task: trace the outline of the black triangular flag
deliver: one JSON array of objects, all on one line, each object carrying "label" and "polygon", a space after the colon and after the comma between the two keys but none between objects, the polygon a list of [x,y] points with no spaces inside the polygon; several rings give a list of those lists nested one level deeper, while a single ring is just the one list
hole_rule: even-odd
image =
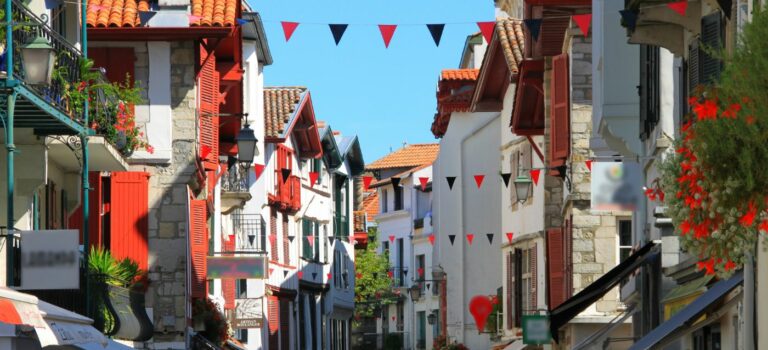
[{"label": "black triangular flag", "polygon": [[508,188],[509,182],[511,177],[511,173],[502,173],[501,176],[506,187]]},{"label": "black triangular flag", "polygon": [[339,43],[348,26],[347,24],[329,24],[330,29],[334,38],[337,47]]},{"label": "black triangular flag", "polygon": [[533,40],[537,42],[539,35],[542,22],[542,19],[525,19],[524,22],[530,33]]},{"label": "black triangular flag", "polygon": [[430,290],[430,283],[426,283],[426,289],[429,290]]},{"label": "black triangular flag", "polygon": [[494,234],[492,233],[487,233],[486,235],[489,241],[489,245],[490,244],[492,245]]},{"label": "black triangular flag", "polygon": [[404,269],[403,272],[404,277],[407,277],[408,270],[406,269]]},{"label": "black triangular flag", "polygon": [[283,168],[282,170],[281,168],[282,179],[284,183],[287,181],[290,176],[291,172],[291,169]]},{"label": "black triangular flag", "polygon": [[248,239],[251,246],[254,244],[255,239],[255,235],[248,235]]},{"label": "black triangular flag", "polygon": [[293,235],[289,236],[288,237],[289,241],[292,243],[295,238],[295,236],[291,236]]},{"label": "black triangular flag", "polygon": [[625,27],[630,30],[634,30],[636,26],[638,16],[638,12],[635,10],[619,10],[620,14],[624,22]]},{"label": "black triangular flag", "polygon": [[315,272],[312,273],[313,279],[313,280],[316,279],[317,275],[317,273]]},{"label": "black triangular flag", "polygon": [[451,245],[453,245],[456,237],[456,235],[448,235],[449,239],[451,243]]},{"label": "black triangular flag", "polygon": [[391,182],[394,188],[399,187],[399,186],[401,179],[396,177],[392,177],[391,180]]},{"label": "black triangular flag", "polygon": [[450,177],[446,177],[447,183],[448,181],[449,189],[452,190],[454,183],[456,179],[456,177],[454,176],[448,176]]},{"label": "black triangular flag", "polygon": [[329,236],[328,239],[331,245],[334,243],[335,238],[333,236]]},{"label": "black triangular flag", "polygon": [[138,11],[138,14],[140,21],[141,26],[146,26],[148,22],[157,12],[153,11]]},{"label": "black triangular flag", "polygon": [[284,278],[287,277],[288,273],[288,271],[286,270],[282,271],[284,272]]},{"label": "black triangular flag", "polygon": [[427,24],[428,29],[437,47],[438,46],[439,46],[445,25],[446,24]]}]

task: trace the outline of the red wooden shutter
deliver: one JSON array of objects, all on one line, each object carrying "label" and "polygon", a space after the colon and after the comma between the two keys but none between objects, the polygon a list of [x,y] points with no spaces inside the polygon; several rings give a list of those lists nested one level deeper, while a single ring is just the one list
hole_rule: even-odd
[{"label": "red wooden shutter", "polygon": [[549,280],[549,307],[551,311],[565,301],[565,292],[564,278],[565,272],[563,268],[565,264],[563,260],[564,256],[563,236],[561,228],[552,228],[547,231],[547,237]]},{"label": "red wooden shutter", "polygon": [[268,348],[271,350],[280,350],[279,341],[280,318],[279,314],[280,306],[280,302],[277,296],[271,294],[268,298],[268,319],[269,341]]},{"label": "red wooden shutter", "polygon": [[278,225],[277,220],[278,220],[276,208],[270,208],[270,231],[269,235],[270,249],[270,260],[276,262],[278,261],[277,238],[277,229]]},{"label": "red wooden shutter", "polygon": [[[101,246],[103,241],[102,236],[102,220],[104,213],[102,199],[102,189],[101,176],[100,172],[94,171],[89,173],[89,185],[91,189],[89,193],[89,246]],[[68,221],[68,227],[72,229],[76,229],[80,230],[80,243],[83,244],[82,226],[83,216],[81,203],[70,215]]]},{"label": "red wooden shutter", "polygon": [[135,78],[135,55],[134,48],[130,47],[89,47],[88,52],[89,58],[93,60],[94,64],[94,68],[104,68],[107,79],[111,82],[123,84],[126,82],[126,77],[129,77],[128,82],[132,88]]},{"label": "red wooden shutter", "polygon": [[147,270],[148,258],[148,185],[149,174],[145,172],[112,172],[110,180],[110,250],[117,259],[130,258],[138,263],[142,270]]},{"label": "red wooden shutter", "polygon": [[512,329],[514,326],[515,315],[514,311],[515,299],[515,283],[514,278],[515,264],[515,260],[514,253],[510,252],[507,256],[507,291],[506,296],[507,300],[506,311],[507,329]]},{"label": "red wooden shutter", "polygon": [[564,292],[565,298],[570,298],[573,294],[573,263],[572,259],[573,253],[572,245],[573,239],[573,225],[572,223],[573,219],[572,214],[567,221],[566,219],[566,228],[563,233],[564,239],[564,269],[565,273],[564,280],[564,286],[565,290]]},{"label": "red wooden shutter", "polygon": [[570,120],[569,115],[570,111],[569,94],[570,87],[569,82],[568,54],[562,54],[552,58],[552,79],[550,82],[550,102],[551,106],[550,121],[550,167],[564,166],[569,156],[570,148]]},{"label": "red wooden shutter", "polygon": [[207,289],[207,271],[206,260],[208,253],[208,240],[206,216],[207,205],[205,200],[190,200],[189,228],[191,269],[191,276],[190,295],[194,298],[205,298],[207,294],[206,287]]},{"label": "red wooden shutter", "polygon": [[531,286],[530,295],[530,305],[529,309],[533,310],[537,309],[537,250],[537,246],[535,242],[529,252],[530,281]]},{"label": "red wooden shutter", "polygon": [[289,299],[280,299],[280,334],[281,350],[289,350],[290,348],[290,318],[291,311],[290,308],[291,304]]},{"label": "red wooden shutter", "polygon": [[[237,279],[222,279],[222,293],[225,300],[225,309],[233,310],[235,307],[236,289],[236,285]],[[230,240],[222,240],[224,252],[235,252],[235,240],[233,236]]]},{"label": "red wooden shutter", "polygon": [[200,55],[201,63],[199,78],[199,122],[200,142],[201,150],[203,146],[210,148],[210,153],[203,159],[205,168],[215,170],[218,164],[219,150],[219,106],[220,102],[219,79],[219,74],[216,70],[216,58],[213,52],[209,53],[202,44],[200,47]]},{"label": "red wooden shutter", "polygon": [[[283,260],[285,264],[290,266],[291,262],[290,255],[290,244],[288,236],[289,236],[289,225],[288,216],[284,212],[282,216],[283,217],[282,226],[283,232],[282,236],[283,252]],[[315,242],[315,244],[320,244],[319,242]]]}]

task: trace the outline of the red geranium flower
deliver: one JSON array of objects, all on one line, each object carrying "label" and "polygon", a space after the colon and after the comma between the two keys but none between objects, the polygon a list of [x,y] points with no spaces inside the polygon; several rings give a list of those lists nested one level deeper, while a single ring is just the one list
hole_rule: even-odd
[{"label": "red geranium flower", "polygon": [[717,106],[715,102],[711,100],[706,100],[704,103],[698,104],[693,107],[694,112],[697,116],[699,120],[716,119],[717,113]]},{"label": "red geranium flower", "polygon": [[726,271],[730,271],[736,268],[736,264],[733,261],[729,260],[728,260],[724,266],[724,270]]},{"label": "red geranium flower", "polygon": [[750,202],[748,206],[748,210],[746,214],[741,217],[740,221],[741,225],[745,227],[749,227],[753,224],[755,217],[757,213],[757,208],[755,207],[753,202]]}]

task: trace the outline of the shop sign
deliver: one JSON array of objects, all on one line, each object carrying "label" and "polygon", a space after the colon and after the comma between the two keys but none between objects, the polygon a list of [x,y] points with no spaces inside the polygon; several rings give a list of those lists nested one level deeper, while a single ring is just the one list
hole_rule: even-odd
[{"label": "shop sign", "polygon": [[209,256],[207,259],[207,275],[208,279],[262,279],[266,277],[266,258],[263,256]]},{"label": "shop sign", "polygon": [[75,289],[80,289],[80,269],[79,230],[41,230],[39,231],[22,231],[20,245],[21,255],[20,259],[21,281],[21,290]]},{"label": "shop sign", "polygon": [[523,344],[534,345],[549,344],[551,341],[551,336],[548,317],[544,315],[522,315]]},{"label": "shop sign", "polygon": [[235,299],[235,308],[230,321],[231,327],[234,329],[238,329],[261,328],[263,324],[263,298],[247,298],[245,299]]}]

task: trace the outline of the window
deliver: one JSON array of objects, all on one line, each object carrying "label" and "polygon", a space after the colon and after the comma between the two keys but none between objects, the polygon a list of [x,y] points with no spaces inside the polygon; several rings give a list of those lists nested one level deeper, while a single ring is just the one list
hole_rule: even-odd
[{"label": "window", "polygon": [[660,81],[659,77],[660,61],[660,52],[659,47],[648,45],[640,45],[640,84],[639,88],[640,100],[640,136],[641,140],[645,140],[650,137],[660,118]]},{"label": "window", "polygon": [[318,245],[321,244],[321,238],[319,230],[319,222],[309,219],[302,219],[302,258],[312,260],[319,261],[319,250]]},{"label": "window", "polygon": [[404,238],[397,238],[396,242],[397,246],[397,267],[395,272],[397,280],[396,283],[397,286],[404,286],[404,260],[405,256],[404,247]]},{"label": "window", "polygon": [[381,213],[385,213],[388,212],[388,191],[385,189],[381,189],[382,198],[381,207]]},{"label": "window", "polygon": [[717,11],[701,18],[701,35],[699,40],[694,40],[688,48],[688,91],[692,92],[696,91],[696,87],[701,84],[707,85],[715,82],[719,79],[722,68],[722,61],[707,54],[705,47],[716,50],[720,50],[723,46],[724,38],[723,22],[721,13]]},{"label": "window", "polygon": [[416,256],[415,264],[416,270],[416,276],[413,277],[419,281],[419,286],[421,291],[423,295],[425,291],[425,284],[423,281],[425,280],[424,273],[426,273],[425,262],[425,254],[420,254]]},{"label": "window", "polygon": [[240,279],[238,280],[237,281],[236,288],[236,292],[237,298],[246,298],[247,296],[247,280],[245,279]]},{"label": "window", "polygon": [[404,331],[404,306],[403,302],[399,302],[397,305],[397,311],[396,309],[397,315],[396,319],[397,323],[396,326],[396,330],[400,332]]},{"label": "window", "polygon": [[382,241],[382,253],[387,254],[389,253],[389,249],[390,249],[389,245],[389,241],[385,240],[386,241]]},{"label": "window", "polygon": [[311,160],[312,166],[311,171],[315,172],[319,175],[318,176],[316,184],[320,184],[322,183],[323,175],[323,167],[322,169],[323,162],[322,158],[317,158],[319,159],[313,159]]},{"label": "window", "polygon": [[426,348],[426,311],[417,311],[417,324],[418,328],[417,330],[416,349],[422,350]]},{"label": "window", "polygon": [[619,257],[621,262],[628,258],[631,254],[632,248],[632,220],[619,220],[618,224],[619,244]]},{"label": "window", "polygon": [[403,188],[400,186],[395,186],[394,189],[394,209],[395,211],[402,210],[403,208],[403,200],[404,202],[403,193]]}]

